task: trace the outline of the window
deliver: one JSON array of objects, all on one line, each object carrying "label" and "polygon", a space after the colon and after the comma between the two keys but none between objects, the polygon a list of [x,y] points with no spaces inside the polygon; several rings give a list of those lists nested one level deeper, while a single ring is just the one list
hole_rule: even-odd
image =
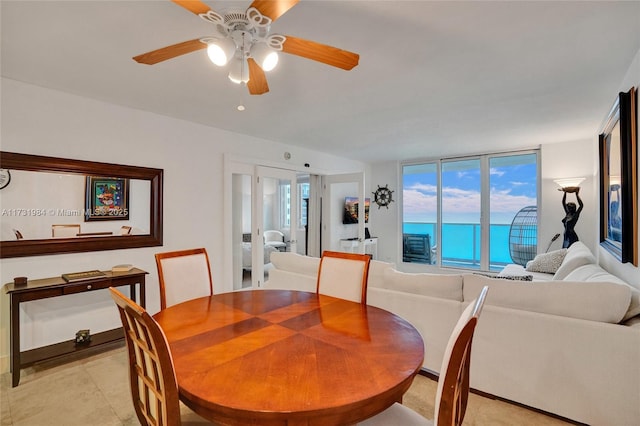
[{"label": "window", "polygon": [[298,206],[299,221],[298,223],[303,227],[308,224],[307,220],[307,216],[308,200],[310,196],[310,183],[298,183],[298,196],[299,208]]},{"label": "window", "polygon": [[[290,211],[291,195],[291,188],[288,183],[280,186],[280,209],[281,215],[280,219],[281,229],[286,229],[291,227],[291,215]],[[298,183],[298,201],[297,199],[298,207],[298,224],[303,227],[307,224],[307,206],[305,199],[309,199],[310,183]]]},{"label": "window", "polygon": [[[483,155],[463,158],[436,160],[418,164],[407,164],[403,166],[402,216],[403,220],[403,262],[438,264],[442,266],[486,270],[498,270],[512,262],[509,244],[509,231],[515,215],[524,207],[537,206],[538,174],[538,151],[528,151],[519,153]],[[537,245],[535,236],[530,244]]]},{"label": "window", "polygon": [[290,181],[281,181],[279,186],[280,218],[280,229],[286,229],[290,228],[291,224],[290,206],[291,190]]}]

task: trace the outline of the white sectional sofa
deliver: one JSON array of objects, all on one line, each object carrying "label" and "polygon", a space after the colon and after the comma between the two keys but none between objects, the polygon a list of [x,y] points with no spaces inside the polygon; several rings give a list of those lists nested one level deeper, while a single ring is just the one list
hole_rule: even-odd
[{"label": "white sectional sofa", "polygon": [[[640,291],[600,268],[587,248],[581,243],[576,243],[568,250],[557,273],[536,277],[547,281],[516,281],[470,273],[447,274],[423,274],[398,272],[391,264],[372,261],[370,269],[367,303],[393,312],[411,322],[421,333],[425,342],[425,369],[438,373],[449,335],[466,304],[477,296],[482,286],[490,286],[484,309],[474,339],[471,379],[472,388],[576,421],[593,425],[640,426]],[[272,258],[273,268],[264,287],[315,291],[319,259],[290,253],[273,253]]]}]

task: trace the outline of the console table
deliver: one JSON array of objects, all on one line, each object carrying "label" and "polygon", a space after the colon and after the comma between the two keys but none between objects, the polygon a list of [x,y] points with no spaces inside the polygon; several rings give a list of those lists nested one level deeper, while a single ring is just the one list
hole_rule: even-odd
[{"label": "console table", "polygon": [[373,237],[364,239],[362,243],[356,239],[340,239],[340,246],[342,250],[353,253],[357,252],[360,244],[364,244],[364,253],[371,255],[373,260],[377,260],[377,237]]},{"label": "console table", "polygon": [[76,344],[75,339],[25,351],[20,351],[20,303],[31,301],[80,293],[121,286],[130,286],[132,299],[136,301],[136,283],[139,288],[140,305],[145,307],[145,276],[148,272],[135,268],[126,272],[120,272],[102,271],[104,276],[96,278],[67,282],[62,277],[28,280],[26,285],[16,285],[12,282],[4,285],[5,292],[10,296],[10,364],[12,375],[12,387],[19,385],[21,368],[29,366],[40,361],[96,347],[123,339],[124,335],[121,327],[92,335],[89,343]]}]

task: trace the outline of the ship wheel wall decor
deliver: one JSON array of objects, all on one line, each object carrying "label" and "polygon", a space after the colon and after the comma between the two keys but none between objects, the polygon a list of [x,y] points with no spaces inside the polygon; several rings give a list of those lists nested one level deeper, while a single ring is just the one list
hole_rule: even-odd
[{"label": "ship wheel wall decor", "polygon": [[378,189],[372,193],[374,196],[374,202],[378,205],[378,209],[383,206],[388,209],[389,204],[395,200],[392,199],[392,195],[394,191],[389,189],[387,184],[383,188],[378,184]]}]

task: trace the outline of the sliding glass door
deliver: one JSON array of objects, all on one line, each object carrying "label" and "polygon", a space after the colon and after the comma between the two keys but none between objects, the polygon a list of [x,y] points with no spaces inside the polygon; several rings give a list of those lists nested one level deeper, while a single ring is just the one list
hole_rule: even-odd
[{"label": "sliding glass door", "polygon": [[[424,163],[403,165],[402,232],[403,262],[433,264],[450,267],[485,270],[499,270],[509,263],[522,263],[526,261],[525,255],[533,257],[537,251],[537,197],[539,176],[537,150],[514,153],[492,154],[461,158],[436,160]],[[524,213],[528,214],[528,224],[514,230],[514,221]]]}]

